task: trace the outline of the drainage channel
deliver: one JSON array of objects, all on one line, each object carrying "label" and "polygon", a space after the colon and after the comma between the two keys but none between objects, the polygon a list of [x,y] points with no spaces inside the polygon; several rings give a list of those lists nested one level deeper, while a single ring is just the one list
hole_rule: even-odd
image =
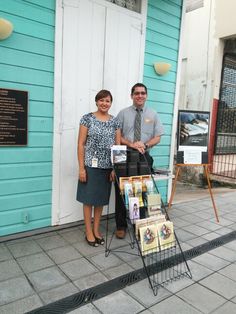
[{"label": "drainage channel", "polygon": [[[60,300],[49,304],[34,310],[25,314],[58,314],[67,313],[75,309],[106,296],[144,279],[147,277],[146,273],[143,268],[118,277],[88,289],[82,291]],[[236,231],[232,232],[198,246],[188,250],[184,252],[185,259],[190,260],[198,256],[216,248],[226,244],[236,239]],[[148,269],[149,273],[153,273],[157,268],[159,273],[160,272],[169,265],[174,262],[171,257],[164,264],[163,261],[154,265],[154,268],[151,264]],[[179,259],[176,259],[180,262],[182,262],[181,254],[179,254]]]}]

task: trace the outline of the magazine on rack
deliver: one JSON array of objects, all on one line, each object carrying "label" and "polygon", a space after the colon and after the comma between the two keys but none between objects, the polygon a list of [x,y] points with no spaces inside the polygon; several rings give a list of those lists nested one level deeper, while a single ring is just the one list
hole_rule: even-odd
[{"label": "magazine on rack", "polygon": [[159,239],[160,245],[161,250],[167,249],[171,247],[175,246],[175,240],[173,223],[174,222],[168,221],[165,222],[157,224],[157,231]]},{"label": "magazine on rack", "polygon": [[112,164],[121,163],[126,163],[127,159],[127,146],[125,145],[113,145],[111,148],[111,160]]},{"label": "magazine on rack", "polygon": [[152,225],[145,226],[140,228],[140,233],[141,249],[142,255],[146,255],[151,253],[158,252],[159,250],[159,246],[157,232],[157,226],[156,224],[152,224]]}]

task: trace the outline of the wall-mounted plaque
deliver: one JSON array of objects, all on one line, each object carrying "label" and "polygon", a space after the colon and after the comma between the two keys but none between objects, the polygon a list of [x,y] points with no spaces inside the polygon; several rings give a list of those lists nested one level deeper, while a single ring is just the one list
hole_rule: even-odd
[{"label": "wall-mounted plaque", "polygon": [[28,92],[26,91],[8,89],[0,88],[0,146],[23,146],[27,145],[28,131]]}]

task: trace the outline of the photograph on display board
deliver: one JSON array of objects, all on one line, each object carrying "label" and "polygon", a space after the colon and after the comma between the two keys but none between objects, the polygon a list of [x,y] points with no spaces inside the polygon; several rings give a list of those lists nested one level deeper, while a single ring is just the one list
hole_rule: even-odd
[{"label": "photograph on display board", "polygon": [[179,110],[178,115],[178,131],[177,135],[178,147],[178,151],[183,151],[190,150],[194,149],[196,151],[207,152],[208,140],[209,128],[210,112],[199,111],[183,110]]}]

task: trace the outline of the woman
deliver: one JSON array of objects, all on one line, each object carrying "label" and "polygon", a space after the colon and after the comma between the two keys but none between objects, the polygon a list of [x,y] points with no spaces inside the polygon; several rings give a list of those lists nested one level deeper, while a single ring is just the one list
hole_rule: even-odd
[{"label": "woman", "polygon": [[[95,100],[97,108],[96,112],[86,114],[81,118],[80,123],[78,142],[79,179],[77,193],[77,200],[83,204],[86,236],[85,239],[90,246],[97,246],[105,242],[99,230],[101,214],[102,214],[103,206],[108,204],[111,190],[111,182],[113,178],[111,159],[110,154],[111,146],[115,144],[119,145],[121,134],[119,120],[108,113],[111,106],[113,98],[110,92],[106,90],[100,90],[95,97]],[[93,227],[92,225],[92,207],[94,207],[94,216]]]}]

